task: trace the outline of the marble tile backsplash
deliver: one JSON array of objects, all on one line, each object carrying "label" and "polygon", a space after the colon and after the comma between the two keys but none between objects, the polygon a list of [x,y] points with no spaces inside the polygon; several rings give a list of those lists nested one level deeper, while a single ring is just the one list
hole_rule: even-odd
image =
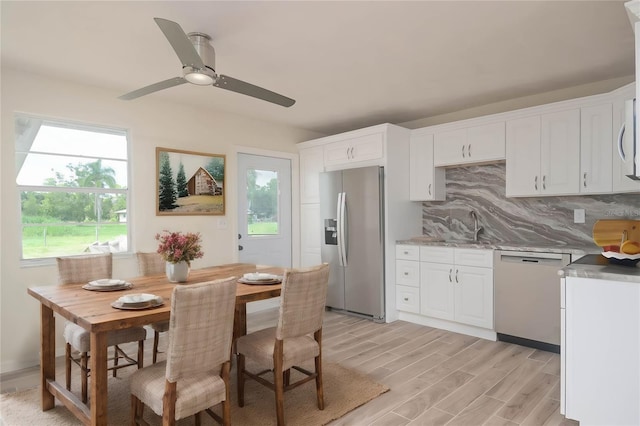
[{"label": "marble tile backsplash", "polygon": [[[547,245],[552,244],[576,247],[595,247],[592,238],[592,228],[597,219],[640,219],[640,194],[618,194],[612,195],[511,198],[505,197],[505,163],[499,164],[453,168],[446,171],[446,202],[423,202],[423,235],[448,240],[473,239],[474,220],[469,213],[474,210],[483,229],[479,236],[481,241],[487,241],[499,243],[525,243],[529,245]],[[574,224],[574,209],[584,209],[586,214],[586,222],[582,224]]]}]

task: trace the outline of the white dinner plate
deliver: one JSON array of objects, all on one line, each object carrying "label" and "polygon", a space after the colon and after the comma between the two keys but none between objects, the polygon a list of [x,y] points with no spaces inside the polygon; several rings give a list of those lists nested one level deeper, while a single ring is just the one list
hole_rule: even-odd
[{"label": "white dinner plate", "polygon": [[265,273],[247,273],[243,275],[243,279],[247,281],[271,281],[283,278],[277,275],[276,275]]},{"label": "white dinner plate", "polygon": [[100,279],[98,280],[90,281],[89,284],[94,287],[98,287],[105,286],[103,287],[121,286],[126,284],[126,281],[117,279]]},{"label": "white dinner plate", "polygon": [[620,260],[635,260],[640,259],[640,254],[633,255],[629,254],[615,252],[609,251],[605,251],[607,252],[602,252],[602,255],[607,258],[612,258]]}]

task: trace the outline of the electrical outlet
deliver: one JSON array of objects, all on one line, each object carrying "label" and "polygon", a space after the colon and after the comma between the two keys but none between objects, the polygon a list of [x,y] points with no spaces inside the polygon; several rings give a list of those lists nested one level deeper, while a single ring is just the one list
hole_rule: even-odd
[{"label": "electrical outlet", "polygon": [[579,223],[585,223],[585,209],[574,209],[574,223],[578,224]]},{"label": "electrical outlet", "polygon": [[217,224],[217,228],[220,229],[227,229],[227,222],[226,218],[219,218]]}]

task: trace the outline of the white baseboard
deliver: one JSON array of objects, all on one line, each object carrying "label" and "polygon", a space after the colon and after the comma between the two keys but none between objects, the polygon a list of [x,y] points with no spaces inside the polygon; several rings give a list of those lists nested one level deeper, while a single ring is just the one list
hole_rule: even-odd
[{"label": "white baseboard", "polygon": [[454,332],[481,338],[493,341],[497,341],[497,333],[493,330],[485,329],[473,326],[463,324],[435,318],[427,317],[415,314],[403,312],[399,312],[399,319],[405,321],[421,325],[428,326]]}]

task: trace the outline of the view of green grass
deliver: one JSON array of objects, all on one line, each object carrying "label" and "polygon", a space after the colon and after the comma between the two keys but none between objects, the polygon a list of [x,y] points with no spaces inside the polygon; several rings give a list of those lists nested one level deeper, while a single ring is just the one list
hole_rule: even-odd
[{"label": "view of green grass", "polygon": [[[71,255],[83,253],[88,246],[96,241],[96,225],[57,225],[35,226],[23,227],[22,237],[23,257],[25,259]],[[98,229],[98,238],[100,242],[112,241],[118,238],[122,238],[126,240],[127,230],[127,224],[121,223],[116,223],[112,224],[102,224]]]},{"label": "view of green grass", "polygon": [[278,222],[257,222],[248,224],[248,235],[278,235]]}]

